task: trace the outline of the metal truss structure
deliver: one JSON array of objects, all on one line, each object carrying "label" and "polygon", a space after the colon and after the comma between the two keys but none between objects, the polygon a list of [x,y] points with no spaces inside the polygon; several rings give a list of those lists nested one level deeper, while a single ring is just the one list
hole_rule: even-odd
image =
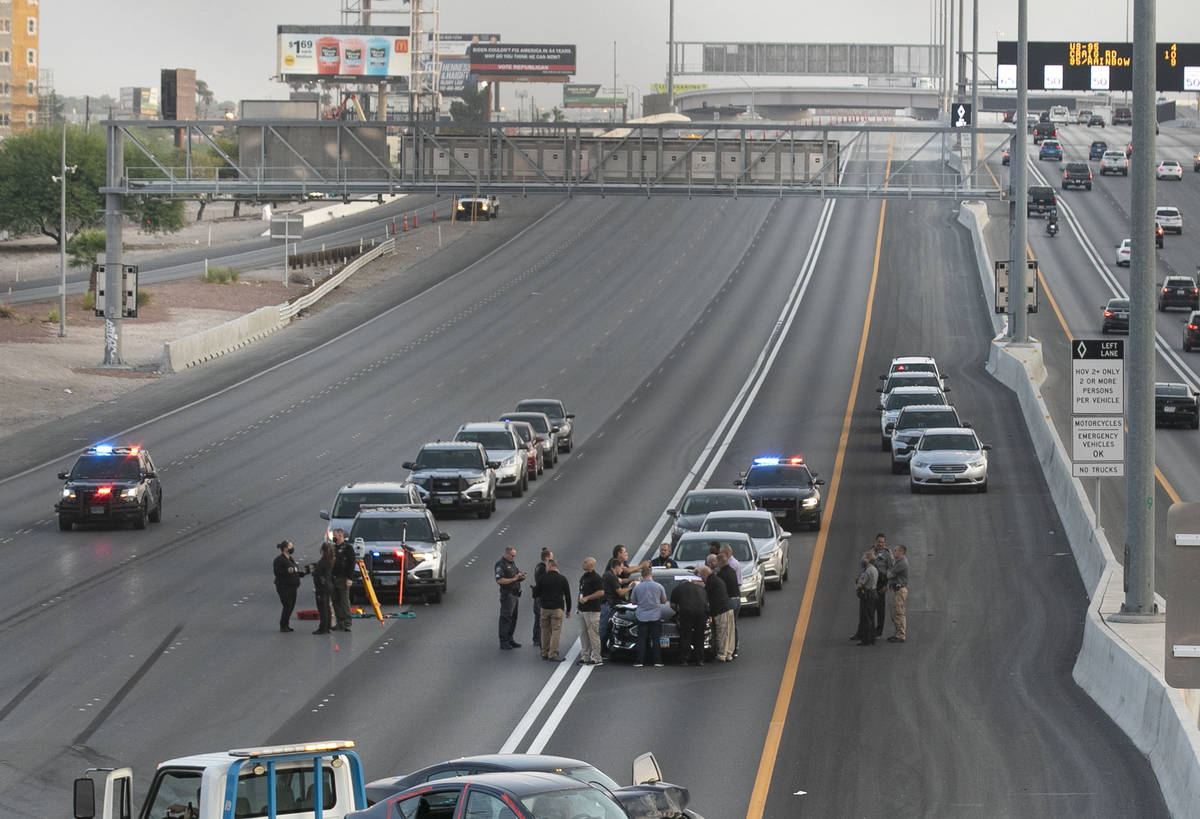
[{"label": "metal truss structure", "polygon": [[[877,124],[705,123],[625,124],[614,129],[610,123],[412,123],[399,127],[392,123],[290,120],[157,122],[141,120],[105,122],[111,144],[121,145],[108,156],[141,157],[109,172],[105,193],[121,195],[185,196],[216,195],[262,199],[322,194],[352,199],[401,192],[471,192],[479,190],[577,195],[793,196],[882,198],[999,199],[1006,195],[998,185],[975,184],[978,174],[958,172],[953,161],[972,134],[1013,135],[1012,125],[953,130],[944,124]],[[179,157],[174,163],[161,160],[162,133],[181,133]],[[231,135],[239,148],[234,156],[227,148]]]}]

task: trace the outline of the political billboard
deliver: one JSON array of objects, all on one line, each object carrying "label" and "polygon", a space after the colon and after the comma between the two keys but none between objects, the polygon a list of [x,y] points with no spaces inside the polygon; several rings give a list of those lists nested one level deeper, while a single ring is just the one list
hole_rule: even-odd
[{"label": "political billboard", "polygon": [[303,26],[281,25],[277,27],[277,74],[281,81],[325,81],[384,80],[408,78],[412,72],[408,26]]},{"label": "political billboard", "polygon": [[626,103],[626,90],[622,88],[618,89],[604,88],[599,84],[575,84],[569,83],[563,85],[563,106],[569,108],[602,107],[623,107]]},{"label": "political billboard", "polygon": [[476,43],[471,47],[471,71],[481,79],[538,79],[546,81],[564,81],[576,71],[576,45]]},{"label": "political billboard", "polygon": [[[443,95],[460,96],[470,83],[474,82],[470,61],[470,52],[473,45],[479,43],[499,43],[501,38],[498,33],[449,33],[441,32],[438,39],[438,49],[440,63],[439,90]],[[433,61],[433,32],[426,32],[422,55],[423,68],[428,71]]]}]

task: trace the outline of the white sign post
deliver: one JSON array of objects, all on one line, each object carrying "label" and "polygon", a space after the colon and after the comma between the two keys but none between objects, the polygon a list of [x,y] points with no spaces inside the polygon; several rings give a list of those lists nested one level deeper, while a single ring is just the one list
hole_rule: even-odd
[{"label": "white sign post", "polygon": [[1124,475],[1125,420],[1124,415],[1124,339],[1072,339],[1073,473],[1075,477],[1097,477],[1094,509],[1096,529],[1100,529],[1100,477],[1119,477]]}]

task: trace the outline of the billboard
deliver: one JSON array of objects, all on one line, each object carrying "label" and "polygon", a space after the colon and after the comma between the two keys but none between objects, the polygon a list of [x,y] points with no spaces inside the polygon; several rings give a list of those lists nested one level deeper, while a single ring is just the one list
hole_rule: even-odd
[{"label": "billboard", "polygon": [[[1071,41],[1067,42],[1029,41],[1027,90],[1132,91],[1132,44],[1127,42]],[[1155,50],[1157,91],[1200,91],[1200,44],[1166,42],[1157,44]],[[1000,41],[997,45],[997,87],[1002,90],[1015,90],[1017,83],[1016,61],[1017,41]]]},{"label": "billboard", "polygon": [[[461,95],[469,84],[474,82],[470,62],[470,50],[475,43],[500,43],[500,35],[495,33],[479,33],[469,34],[439,33],[438,48],[440,61],[439,90],[442,94],[452,96]],[[428,71],[432,63],[432,42],[433,34],[430,32],[425,34],[425,45],[422,56],[423,68]]]},{"label": "billboard", "polygon": [[484,79],[539,79],[553,81],[563,81],[575,72],[576,45],[509,44],[477,43],[471,47],[471,71]]},{"label": "billboard", "polygon": [[406,79],[412,74],[408,26],[301,26],[279,25],[277,29],[277,75],[281,81],[308,81],[315,80],[338,81]]},{"label": "billboard", "polygon": [[597,107],[623,107],[626,103],[626,92],[624,88],[616,89],[604,88],[599,84],[569,84],[563,85],[563,106],[570,108]]},{"label": "billboard", "polygon": [[159,89],[144,87],[122,87],[119,92],[120,96],[120,109],[134,119],[157,118],[158,114],[158,99]]},{"label": "billboard", "polygon": [[[680,93],[692,91],[704,90],[709,88],[708,83],[682,83],[676,82],[672,84],[674,93]],[[655,94],[663,94],[667,93],[667,83],[663,82],[653,82],[651,85],[651,92]]]}]

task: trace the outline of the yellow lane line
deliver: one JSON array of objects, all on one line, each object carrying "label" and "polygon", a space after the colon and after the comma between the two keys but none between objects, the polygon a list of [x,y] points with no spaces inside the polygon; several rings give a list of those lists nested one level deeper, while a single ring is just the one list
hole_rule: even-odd
[{"label": "yellow lane line", "polygon": [[[812,613],[813,603],[827,542],[830,525],[837,499],[854,406],[857,396],[871,319],[880,260],[883,228],[887,201],[882,200],[880,210],[872,273],[854,375],[845,412],[820,530],[807,576],[801,606],[792,636],[782,678],[770,721],[748,808],[747,819],[762,819],[797,674],[799,662]],[[885,178],[890,170],[895,135],[890,139]]]}]

